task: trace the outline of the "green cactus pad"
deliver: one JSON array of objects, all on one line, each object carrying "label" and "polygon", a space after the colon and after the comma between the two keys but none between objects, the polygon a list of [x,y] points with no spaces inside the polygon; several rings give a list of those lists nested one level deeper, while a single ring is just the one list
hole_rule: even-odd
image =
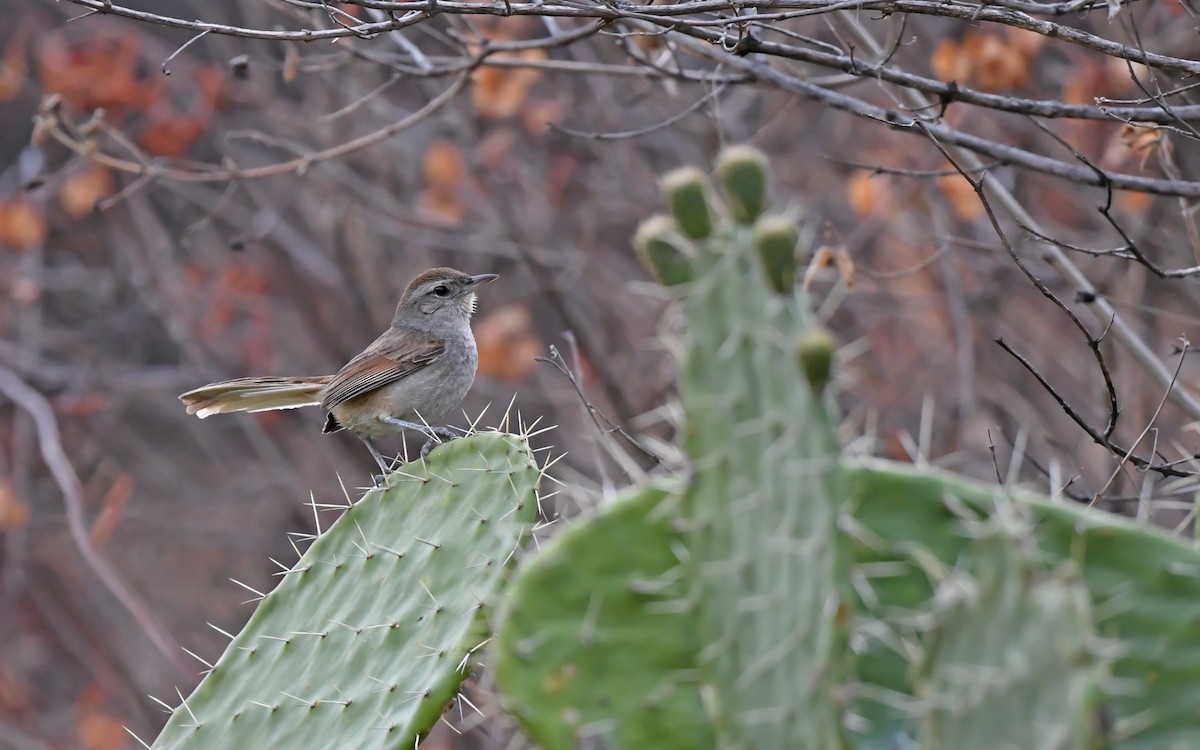
[{"label": "green cactus pad", "polygon": [[751,224],[763,213],[767,199],[767,161],[765,155],[754,147],[745,145],[736,145],[724,149],[717,159],[716,171],[721,181],[731,213],[735,221],[744,224]]},{"label": "green cactus pad", "polygon": [[661,284],[668,287],[687,282],[692,279],[692,259],[694,252],[689,243],[680,233],[677,225],[671,217],[664,215],[657,215],[642,222],[639,226],[634,238],[634,245],[642,262]]},{"label": "green cactus pad", "polygon": [[712,234],[714,222],[710,206],[710,192],[708,181],[703,172],[693,167],[683,167],[670,172],[662,178],[662,187],[663,195],[678,225],[685,235],[692,239],[704,239]]},{"label": "green cactus pad", "polygon": [[696,471],[685,497],[684,513],[700,631],[705,640],[698,664],[711,700],[706,701],[722,747],[774,748],[808,747],[832,750],[841,746],[842,708],[838,697],[852,657],[846,644],[844,556],[840,550],[836,525],[843,497],[838,466],[839,449],[830,417],[806,383],[796,355],[795,338],[808,317],[797,298],[774,295],[758,269],[752,232],[739,226],[700,243],[696,279],[684,303],[687,321],[686,352],[681,368],[680,392],[685,414],[684,446]]},{"label": "green cactus pad", "polygon": [[671,506],[679,500],[654,487],[631,492],[591,518],[577,522],[554,539],[520,575],[510,593],[496,637],[495,664],[497,685],[506,697],[506,706],[519,720],[526,733],[544,750],[570,750],[595,743],[609,750],[701,750],[715,746],[710,726],[705,720],[694,666],[699,643],[692,618],[684,612],[684,586],[679,577],[678,532],[671,526]]},{"label": "green cactus pad", "polygon": [[359,750],[408,750],[438,719],[466,676],[468,653],[482,641],[479,611],[502,579],[506,564],[536,513],[535,490],[540,474],[525,443],[511,436],[493,433],[454,440],[431,454],[427,464],[410,462],[388,476],[387,488],[371,490],[312,543],[299,562],[262,601],[210,673],[174,713],[152,747],[156,750],[327,750],[338,747]]},{"label": "green cactus pad", "polygon": [[754,240],[757,253],[768,282],[775,292],[781,294],[790,294],[795,283],[797,260],[796,255],[799,238],[799,234],[794,222],[786,217],[774,215],[761,217],[754,225]]},{"label": "green cactus pad", "polygon": [[[979,484],[928,468],[848,459],[840,454],[822,386],[830,379],[834,347],[826,332],[813,326],[804,295],[770,274],[754,229],[744,224],[716,223],[703,175],[692,169],[668,179],[668,203],[692,240],[691,277],[681,304],[687,325],[679,389],[685,419],[680,435],[688,463],[688,484],[676,504],[649,489],[566,532],[524,575],[502,639],[502,686],[531,735],[550,750],[574,748],[594,739],[606,747],[837,748],[951,750],[1189,750],[1200,747],[1200,550],[1163,532],[1074,504]],[[644,697],[667,694],[673,711],[647,712]]]},{"label": "green cactus pad", "polygon": [[936,592],[928,611],[932,625],[922,649],[926,655],[916,687],[921,733],[920,747],[929,750],[1009,750],[1086,750],[1095,721],[1093,701],[1099,692],[1103,663],[1092,650],[1096,642],[1088,593],[1070,562],[1048,571],[1023,518],[1029,508],[1009,504],[983,522],[963,523],[975,537],[952,570],[940,570],[934,583]]},{"label": "green cactus pad", "polygon": [[[945,530],[962,526],[964,510],[983,517],[1012,501],[1029,509],[1031,535],[1043,560],[1072,562],[1089,592],[1095,633],[1113,645],[1112,679],[1101,692],[1096,724],[1108,727],[1096,745],[1121,750],[1151,750],[1200,747],[1200,559],[1200,551],[1162,531],[1103,512],[1022,493],[1010,498],[997,488],[964,480],[944,472],[881,461],[847,463],[847,480],[853,498],[857,571],[864,582],[867,630],[888,619],[889,613],[911,613],[922,608],[936,592],[923,571],[911,563],[914,553],[952,568],[967,550],[971,539]],[[911,661],[893,647],[905,634],[892,627],[885,638],[871,639],[859,658],[859,680],[876,688],[875,695],[912,695]],[[886,728],[903,717],[890,698],[860,709]]]}]

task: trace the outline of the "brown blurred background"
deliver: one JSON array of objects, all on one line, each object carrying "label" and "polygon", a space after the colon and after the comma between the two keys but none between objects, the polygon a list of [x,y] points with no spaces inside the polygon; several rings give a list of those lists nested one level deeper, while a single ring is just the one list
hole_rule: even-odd
[{"label": "brown blurred background", "polygon": [[[319,502],[365,483],[373,463],[353,437],[321,435],[317,410],[197,420],[185,414],[175,395],[212,380],[245,375],[331,373],[387,325],[399,293],[414,274],[437,264],[503,277],[484,291],[476,321],[482,368],[465,410],[494,426],[506,408],[559,427],[536,440],[566,454],[557,471],[569,484],[556,509],[569,517],[656,465],[635,447],[614,460],[568,378],[538,358],[556,347],[595,408],[651,446],[672,439],[674,370],[665,338],[673,320],[629,248],[634,226],[658,206],[656,175],[681,164],[707,164],[722,144],[751,141],[771,154],[778,202],[808,219],[829,263],[811,279],[816,304],[843,344],[840,384],[846,442],[857,452],[938,463],[980,478],[1069,487],[1069,494],[1167,525],[1186,522],[1194,480],[1139,472],[1096,445],[993,339],[1001,336],[1025,355],[1087,420],[1103,428],[1110,402],[1085,339],[1014,265],[972,191],[928,141],[769,87],[666,79],[629,64],[626,45],[667,66],[656,39],[606,36],[508,55],[533,66],[482,66],[443,107],[392,135],[368,136],[414,115],[459,79],[422,74],[413,44],[439,66],[469,37],[512,43],[548,33],[538,17],[441,17],[392,37],[303,44],[208,34],[177,52],[196,33],[95,14],[70,3],[0,0],[0,308],[0,748],[134,748],[122,725],[152,739],[165,717],[145,696],[188,692],[202,667],[182,653],[169,660],[151,643],[148,628],[212,661],[225,643],[205,622],[235,632],[251,611],[233,577],[259,589],[273,585],[271,558],[293,560],[284,531],[311,531],[310,491]],[[1141,97],[1125,62],[1004,26],[967,26],[932,16],[901,22],[872,13],[859,19],[883,39],[906,38],[889,60],[923,75],[1023,97],[1090,103],[1097,97]],[[1101,332],[1086,310],[1098,295],[1117,308],[1164,367],[1174,370],[1179,335],[1195,335],[1199,297],[1190,278],[1161,279],[1128,259],[1074,254],[1091,287],[1063,281],[1027,233],[1005,218],[1004,231],[1047,287]],[[1188,460],[1197,446],[1192,414],[1163,398],[1164,387],[1120,345],[1100,343],[1122,413],[1114,440]],[[1195,139],[1184,129],[1132,133],[1114,120],[1053,121],[1054,133],[1101,169],[1182,179],[1196,170]],[[1106,192],[991,163],[990,178],[1013,192],[1049,234],[1092,251],[1124,242],[1098,212]],[[1111,212],[1147,256],[1170,268],[1196,265],[1197,240],[1187,199],[1117,191]],[[281,2],[145,1],[138,8],[254,28],[304,28],[305,11]],[[955,105],[945,116],[954,126],[1077,164],[1069,151],[1026,118]],[[1171,1],[1124,8],[1147,47],[1178,56],[1198,51],[1186,4]],[[850,46],[836,24],[817,17],[788,23],[828,45]],[[853,93],[882,107],[894,103],[893,93],[867,76]],[[502,727],[469,740],[434,737],[443,746],[503,747]],[[1078,24],[1129,41],[1132,32],[1094,12]],[[57,474],[43,457],[46,423],[56,428],[62,453]],[[126,581],[139,617],[113,595],[112,576]],[[326,152],[365,136],[373,142],[343,155]],[[1197,370],[1185,361],[1180,383],[1194,388]],[[833,71],[805,71],[837,90]]]}]

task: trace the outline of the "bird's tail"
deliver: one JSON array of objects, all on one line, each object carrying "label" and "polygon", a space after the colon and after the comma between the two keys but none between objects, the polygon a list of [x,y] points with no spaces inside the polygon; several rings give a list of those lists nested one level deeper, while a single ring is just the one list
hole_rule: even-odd
[{"label": "bird's tail", "polygon": [[189,414],[195,414],[202,419],[215,414],[233,412],[255,412],[286,409],[317,405],[321,402],[321,389],[331,380],[330,376],[309,377],[248,377],[211,384],[190,391],[179,396]]}]

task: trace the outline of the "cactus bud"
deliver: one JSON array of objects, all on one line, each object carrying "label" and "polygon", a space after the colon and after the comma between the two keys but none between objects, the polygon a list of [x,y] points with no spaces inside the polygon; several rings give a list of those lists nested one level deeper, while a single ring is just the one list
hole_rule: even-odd
[{"label": "cactus bud", "polygon": [[774,291],[780,294],[790,293],[794,285],[796,272],[796,249],[798,242],[798,232],[793,222],[782,216],[763,216],[754,225],[754,243],[769,284]]},{"label": "cactus bud", "polygon": [[801,331],[798,337],[798,356],[800,365],[813,391],[818,394],[823,392],[831,376],[835,343],[831,334],[824,327],[813,325]]},{"label": "cactus bud", "polygon": [[703,239],[712,233],[713,223],[708,200],[708,184],[705,176],[699,169],[692,167],[684,167],[668,173],[662,180],[662,189],[664,197],[679,227],[687,237],[694,239]]},{"label": "cactus bud", "polygon": [[767,181],[767,158],[758,150],[750,146],[741,145],[727,148],[721,154],[717,162],[717,172],[722,182],[732,216],[737,222],[747,224],[753,223],[763,212],[766,203]]},{"label": "cactus bud", "polygon": [[677,225],[671,217],[659,214],[643,221],[639,226],[634,238],[635,248],[642,262],[653,275],[665,286],[672,286],[690,281],[693,273],[691,262],[693,252],[687,240],[679,233]]}]

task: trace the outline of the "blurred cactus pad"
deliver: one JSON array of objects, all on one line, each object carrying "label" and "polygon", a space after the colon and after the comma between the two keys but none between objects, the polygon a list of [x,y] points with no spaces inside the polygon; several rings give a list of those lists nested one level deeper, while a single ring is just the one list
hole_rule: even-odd
[{"label": "blurred cactus pad", "polygon": [[639,256],[676,299],[686,319],[678,388],[685,418],[678,440],[690,463],[684,478],[635,489],[564,531],[524,564],[504,601],[494,660],[498,685],[507,706],[535,742],[547,750],[587,747],[631,750],[648,748],[945,750],[1200,749],[1200,555],[1191,541],[1065,500],[970,481],[935,469],[843,456],[837,443],[830,385],[837,377],[835,345],[794,283],[809,243],[794,217],[771,211],[766,160],[751,148],[736,147],[719,156],[712,178],[696,167],[663,178],[665,213],[645,222],[634,239]]},{"label": "blurred cactus pad", "polygon": [[505,577],[506,565],[534,520],[539,471],[523,438],[491,432],[473,435],[441,446],[424,461],[407,463],[387,476],[384,486],[370,490],[318,537],[270,592],[194,692],[182,700],[153,746],[154,750],[329,750],[336,747],[360,750],[410,750],[438,720],[469,672],[471,660],[488,636],[482,610],[492,602]]}]

